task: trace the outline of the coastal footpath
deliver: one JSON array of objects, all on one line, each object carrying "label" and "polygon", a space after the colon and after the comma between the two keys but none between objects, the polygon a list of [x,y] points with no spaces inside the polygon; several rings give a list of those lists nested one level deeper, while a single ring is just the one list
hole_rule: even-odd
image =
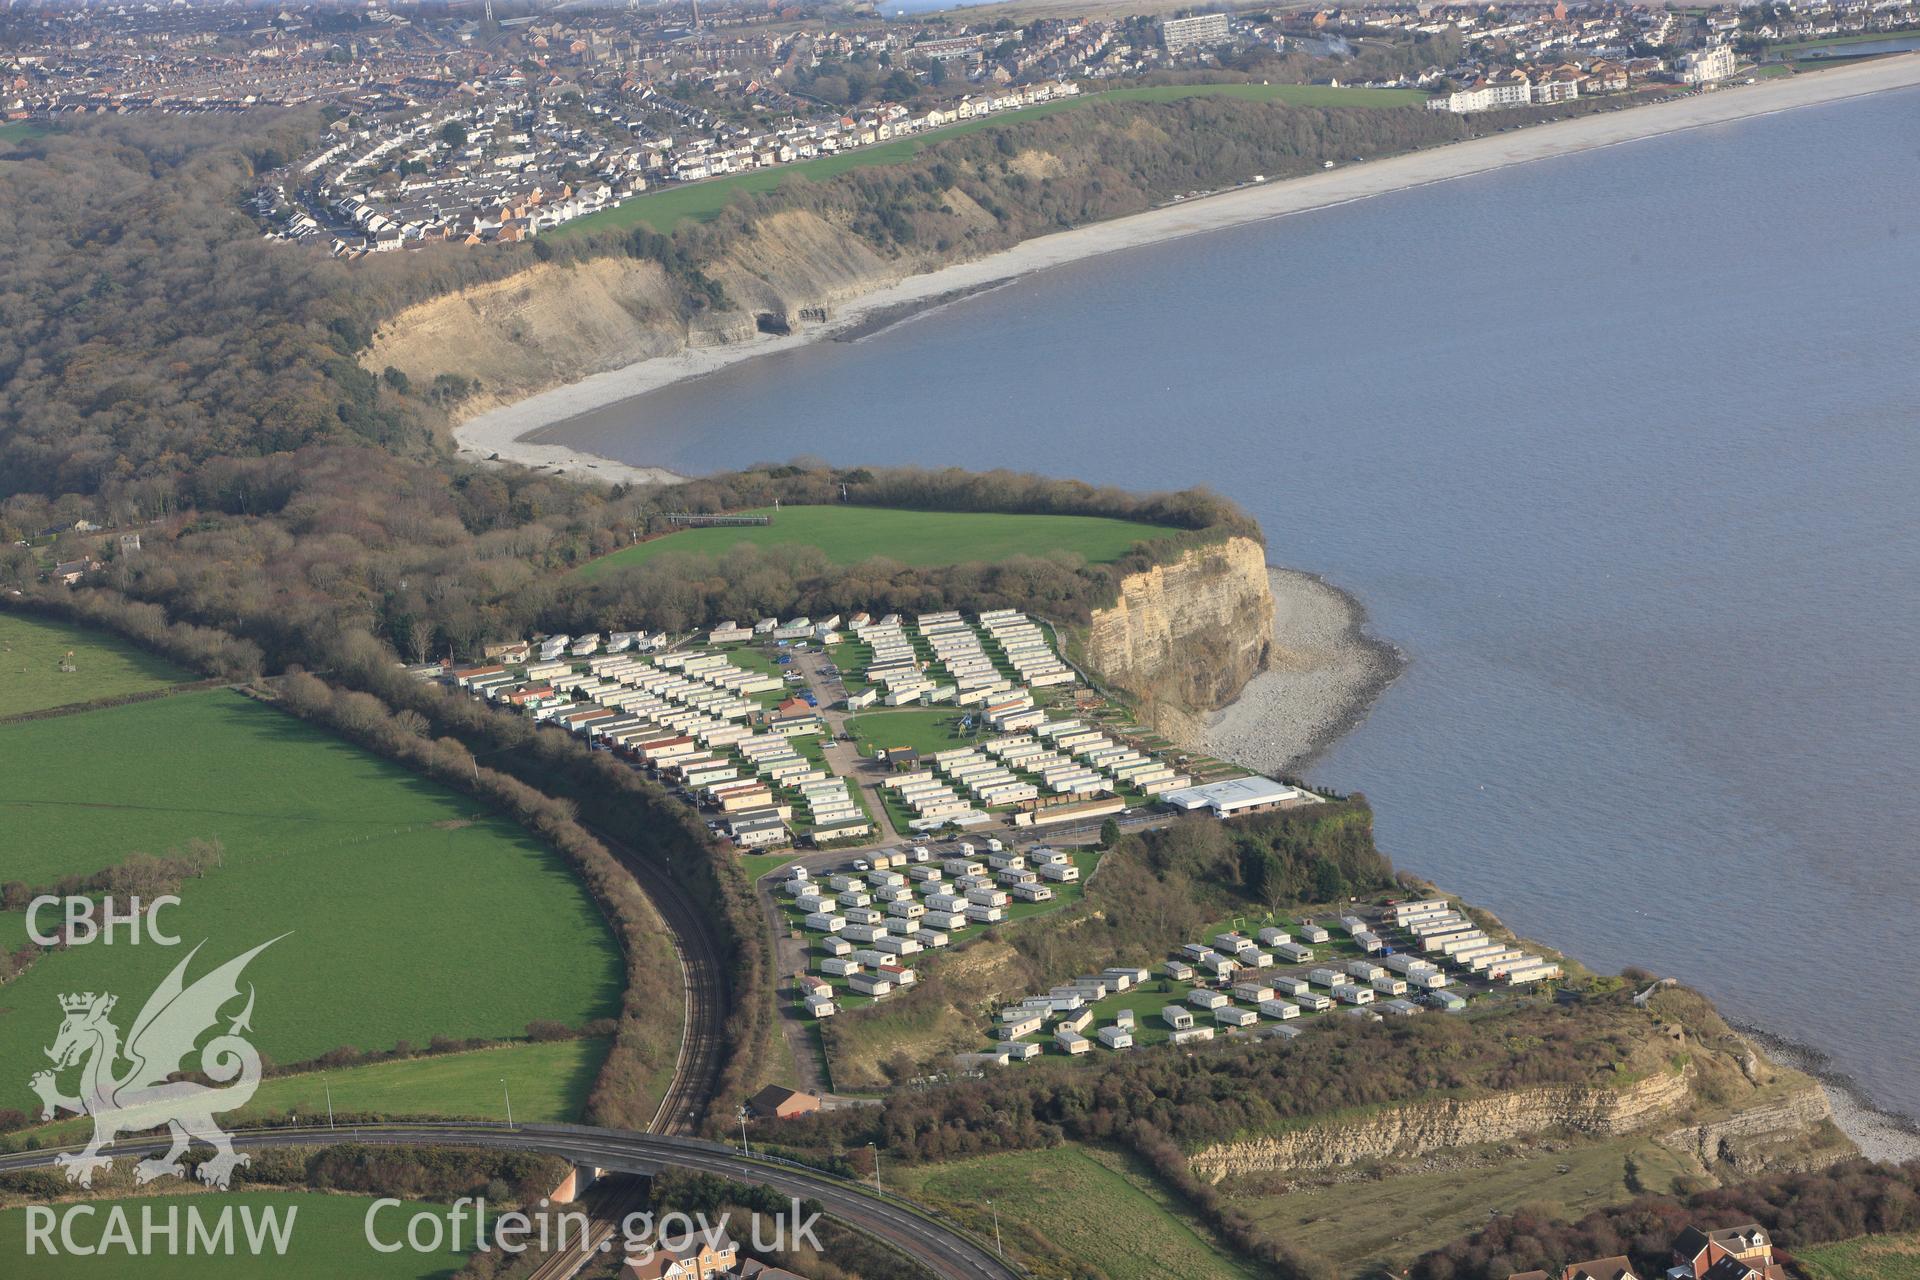
[{"label": "coastal footpath", "polygon": [[[730,295],[752,300],[753,311],[727,312],[689,324],[670,308],[666,283],[653,264],[604,258],[569,267],[548,264],[408,308],[386,324],[362,362],[370,371],[395,366],[421,382],[451,368],[487,369],[485,392],[466,404],[454,434],[462,452],[611,481],[642,482],[667,479],[667,472],[587,455],[535,433],[578,415],[746,360],[859,329],[1046,268],[1098,255],[1691,129],[1920,85],[1920,54],[1908,54],[1516,130],[1279,182],[1260,184],[1028,240],[1008,250],[912,275],[910,262],[888,261],[852,235],[807,213],[782,213],[759,242],[780,247],[721,265],[720,276]],[[773,313],[788,332],[759,333],[754,314]]]}]

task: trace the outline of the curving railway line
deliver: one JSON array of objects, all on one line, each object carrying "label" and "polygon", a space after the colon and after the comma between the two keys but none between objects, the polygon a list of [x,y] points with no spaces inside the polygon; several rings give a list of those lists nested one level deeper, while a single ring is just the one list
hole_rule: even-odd
[{"label": "curving railway line", "polygon": [[612,852],[635,878],[661,916],[682,969],[685,1006],[683,1038],[673,1077],[648,1128],[655,1134],[686,1135],[698,1132],[704,1109],[718,1089],[725,1029],[731,1006],[722,951],[708,915],[701,912],[682,886],[664,868],[641,856],[604,827],[588,826],[589,832]]}]

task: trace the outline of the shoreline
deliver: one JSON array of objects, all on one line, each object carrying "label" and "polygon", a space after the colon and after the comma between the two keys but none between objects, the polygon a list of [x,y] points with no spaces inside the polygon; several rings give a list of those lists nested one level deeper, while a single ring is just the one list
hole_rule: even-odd
[{"label": "shoreline", "polygon": [[539,437],[569,420],[735,364],[829,338],[853,341],[929,310],[1054,266],[1221,229],[1255,223],[1659,136],[1920,85],[1920,53],[1892,55],[1855,67],[1838,67],[1567,120],[1223,192],[1028,240],[985,257],[905,277],[856,297],[824,324],[723,346],[695,347],[610,370],[478,414],[452,429],[458,453],[595,479],[633,483],[664,483],[684,478],[665,468],[632,465]]},{"label": "shoreline", "polygon": [[1910,1117],[1877,1105],[1852,1077],[1837,1069],[1829,1055],[1820,1049],[1788,1039],[1752,1025],[1732,1024],[1738,1033],[1759,1047],[1768,1057],[1817,1081],[1828,1099],[1835,1125],[1868,1159],[1897,1163],[1920,1158],[1920,1124]]},{"label": "shoreline", "polygon": [[[1360,600],[1314,573],[1268,565],[1275,602],[1272,666],[1252,678],[1232,703],[1200,719],[1184,745],[1264,774],[1299,777],[1365,720],[1377,702],[1411,662],[1401,649],[1368,631],[1368,614]],[[1827,1099],[1835,1127],[1869,1159],[1893,1162],[1920,1160],[1920,1121],[1877,1103],[1854,1078],[1838,1068],[1827,1052],[1751,1024],[1733,1024],[1734,1030],[1775,1062],[1815,1079]]]},{"label": "shoreline", "polygon": [[1406,668],[1408,659],[1396,646],[1368,632],[1365,607],[1352,595],[1313,573],[1268,565],[1268,576],[1275,603],[1268,667],[1253,677],[1233,702],[1199,719],[1191,746],[1211,755],[1272,776],[1298,776],[1363,722],[1380,697]]}]

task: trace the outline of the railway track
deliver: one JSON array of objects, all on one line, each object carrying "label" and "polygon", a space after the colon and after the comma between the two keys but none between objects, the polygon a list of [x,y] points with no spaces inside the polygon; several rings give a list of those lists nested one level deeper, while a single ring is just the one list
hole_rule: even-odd
[{"label": "railway track", "polygon": [[663,919],[683,973],[684,1030],[674,1074],[649,1125],[649,1133],[684,1136],[698,1133],[705,1109],[718,1088],[726,1023],[731,1007],[721,950],[710,920],[666,869],[641,856],[616,835],[602,827],[589,826],[589,831],[607,847],[632,874]]}]

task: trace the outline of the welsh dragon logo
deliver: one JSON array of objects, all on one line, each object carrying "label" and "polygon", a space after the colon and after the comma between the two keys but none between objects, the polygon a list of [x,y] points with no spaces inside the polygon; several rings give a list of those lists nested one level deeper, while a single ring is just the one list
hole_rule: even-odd
[{"label": "welsh dragon logo", "polygon": [[[246,966],[278,937],[243,954],[186,986],[185,973],[200,947],[196,946],[151,995],[123,1039],[110,1017],[118,1000],[111,994],[62,995],[63,1023],[53,1046],[44,1051],[56,1066],[34,1075],[28,1084],[43,1102],[41,1120],[51,1120],[62,1110],[91,1117],[95,1129],[85,1150],[55,1157],[71,1183],[90,1188],[95,1171],[112,1168],[113,1158],[101,1152],[121,1135],[166,1127],[172,1143],[165,1155],[138,1161],[135,1181],[144,1184],[164,1176],[184,1177],[181,1161],[195,1140],[213,1146],[215,1154],[197,1169],[200,1180],[225,1190],[236,1168],[250,1162],[214,1120],[214,1114],[240,1108],[252,1098],[262,1077],[259,1053],[241,1033],[249,1031],[255,996],[249,984],[245,1007],[199,1051],[199,1069],[214,1085],[174,1079],[204,1033],[219,1023],[222,1009],[240,996],[239,979]],[[58,1075],[78,1066],[80,1073],[76,1097],[60,1093]]]}]

